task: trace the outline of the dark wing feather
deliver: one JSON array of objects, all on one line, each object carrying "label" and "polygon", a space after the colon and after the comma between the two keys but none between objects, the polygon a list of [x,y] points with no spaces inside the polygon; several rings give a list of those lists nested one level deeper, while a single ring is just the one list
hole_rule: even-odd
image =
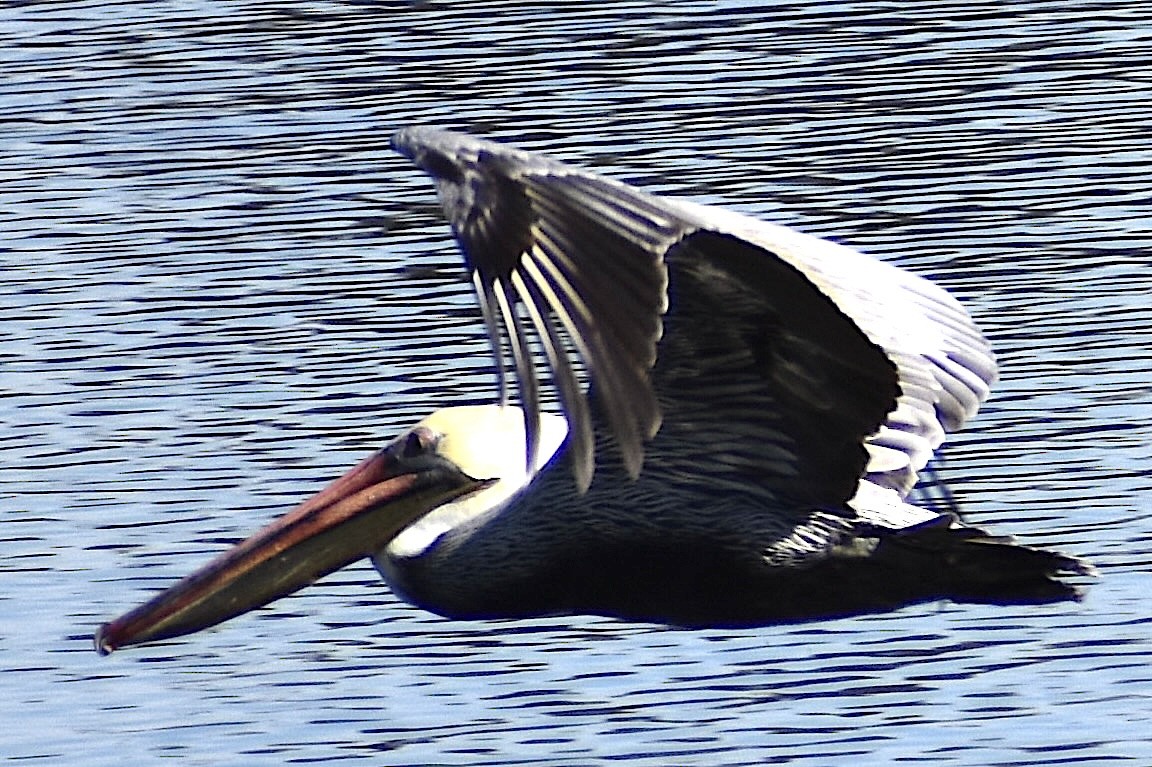
[{"label": "dark wing feather", "polygon": [[697,226],[729,234],[790,265],[858,327],[896,365],[900,395],[878,430],[864,441],[870,457],[864,473],[869,482],[894,490],[903,498],[915,484],[918,476],[946,435],[974,415],[998,375],[993,350],[962,306],[943,289],[920,277],[846,247],[780,226],[718,208],[667,198],[669,208]]},{"label": "dark wing feather", "polygon": [[495,329],[509,342],[525,412],[529,459],[537,452],[539,400],[523,315],[543,348],[569,422],[571,455],[578,484],[583,491],[591,481],[594,463],[592,428],[587,404],[557,331],[563,328],[583,359],[630,476],[637,477],[643,462],[643,444],[659,430],[661,415],[650,377],[666,307],[667,274],[662,256],[684,233],[684,227],[657,199],[619,183],[575,171],[539,156],[445,131],[410,128],[395,135],[392,145],[436,178],[442,203],[473,275],[490,333]]},{"label": "dark wing feather", "polygon": [[[766,507],[796,510],[798,525],[815,509],[842,510],[855,493],[868,461],[864,440],[878,430],[900,394],[895,363],[797,269],[762,248],[732,235],[700,230],[673,247],[668,254],[672,310],[654,374],[669,431],[654,444],[665,464],[681,461],[685,469],[705,473],[710,479],[773,497]],[[690,456],[675,455],[681,444],[697,446]]]}]

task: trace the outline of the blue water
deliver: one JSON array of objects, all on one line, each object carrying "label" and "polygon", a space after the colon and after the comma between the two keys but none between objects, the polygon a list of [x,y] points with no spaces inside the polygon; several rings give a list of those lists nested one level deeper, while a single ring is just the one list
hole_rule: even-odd
[{"label": "blue water", "polygon": [[[1152,207],[1149,203],[1152,12],[1139,2],[670,2],[435,2],[72,2],[9,4],[0,10],[0,341],[0,755],[20,764],[119,765],[178,758],[188,765],[371,764],[746,764],[1141,765],[1152,764],[1152,578]],[[459,261],[426,179],[387,149],[387,134],[405,124],[440,124],[513,141],[656,190],[719,203],[849,243],[936,279],[965,300],[999,352],[1003,378],[979,417],[949,444],[941,469],[972,522],[1092,559],[1102,571],[1084,603],[1025,608],[924,605],[881,616],[745,631],[684,631],[591,618],[469,623],[444,620],[399,602],[363,563],[277,604],[203,635],[99,658],[90,647],[94,626],[141,601],[303,497],[436,405],[492,398],[487,346]]]}]

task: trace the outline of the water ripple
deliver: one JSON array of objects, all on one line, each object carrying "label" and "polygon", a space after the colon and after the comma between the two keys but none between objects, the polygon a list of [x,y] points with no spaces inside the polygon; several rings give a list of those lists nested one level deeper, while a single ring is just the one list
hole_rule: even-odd
[{"label": "water ripple", "polygon": [[[125,755],[217,765],[325,761],[402,764],[787,764],[1111,765],[1149,762],[1148,570],[1152,564],[1152,354],[1147,115],[1152,18],[1139,2],[1030,0],[1009,7],[969,0],[840,3],[620,2],[129,3],[81,1],[0,9],[0,126],[7,151],[0,153],[0,368],[1,626],[5,642],[2,753],[25,764],[121,765]],[[1029,608],[923,605],[887,615],[744,632],[689,632],[589,618],[455,624],[398,602],[363,564],[215,632],[99,660],[88,645],[93,626],[170,582],[311,491],[440,401],[483,401],[493,395],[486,345],[454,246],[423,178],[385,148],[390,130],[412,122],[466,128],[548,151],[654,189],[718,202],[851,243],[937,279],[970,305],[1001,356],[1003,378],[981,416],[948,447],[941,468],[971,521],[1091,558],[1103,571],[1083,603]]]}]

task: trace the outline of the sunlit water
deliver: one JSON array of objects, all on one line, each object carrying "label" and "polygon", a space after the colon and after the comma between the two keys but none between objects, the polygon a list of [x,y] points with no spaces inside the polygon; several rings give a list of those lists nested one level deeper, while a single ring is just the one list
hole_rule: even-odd
[{"label": "sunlit water", "polygon": [[[609,2],[33,3],[0,8],[0,523],[0,755],[21,764],[119,765],[176,757],[190,765],[332,762],[366,764],[755,764],[1144,765],[1152,762],[1152,651],[1149,564],[1152,559],[1152,208],[1149,195],[1152,14],[1143,3]],[[1103,574],[1083,603],[1027,608],[926,605],[874,617],[750,631],[682,631],[589,618],[482,623],[448,622],[397,601],[366,564],[353,567],[289,599],[201,636],[99,658],[89,644],[94,626],[145,598],[319,486],[434,405],[491,397],[487,348],[460,265],[426,179],[385,147],[393,128],[416,123],[462,128],[538,148],[656,190],[717,202],[847,242],[937,279],[967,303],[1000,352],[1003,379],[978,419],[952,442],[941,469],[973,522],[1093,559]]]}]

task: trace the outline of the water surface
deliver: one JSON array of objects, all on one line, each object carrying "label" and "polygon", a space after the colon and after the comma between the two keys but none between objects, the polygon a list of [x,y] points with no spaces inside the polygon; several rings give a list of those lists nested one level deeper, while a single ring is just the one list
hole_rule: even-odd
[{"label": "water surface", "polygon": [[[0,753],[22,764],[117,765],[176,757],[191,765],[333,762],[363,764],[752,764],[1143,765],[1152,762],[1152,648],[1147,601],[1152,544],[1152,302],[1149,121],[1152,14],[1140,2],[795,2],[766,6],[750,2],[237,2],[11,4],[0,12],[0,451],[0,637],[3,642]],[[941,470],[973,522],[1093,559],[1103,574],[1083,603],[1024,608],[924,605],[881,616],[746,631],[684,631],[591,618],[469,623],[444,620],[397,601],[363,563],[256,614],[196,637],[100,658],[91,651],[90,632],[298,500],[434,406],[492,397],[486,340],[428,180],[386,149],[388,133],[406,124],[437,124],[510,140],[660,191],[719,203],[855,245],[939,281],[967,303],[1000,354],[1003,378],[979,417],[949,445]]]}]

